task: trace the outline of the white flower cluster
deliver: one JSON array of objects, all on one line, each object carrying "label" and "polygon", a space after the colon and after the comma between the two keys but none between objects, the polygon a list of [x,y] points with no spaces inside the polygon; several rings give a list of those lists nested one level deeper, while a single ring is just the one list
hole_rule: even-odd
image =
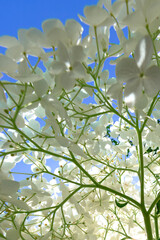
[{"label": "white flower cluster", "polygon": [[[123,239],[146,240],[159,240],[160,236],[160,101],[159,93],[160,89],[160,0],[117,0],[112,4],[112,0],[99,0],[96,6],[85,6],[84,11],[84,16],[79,16],[81,21],[89,25],[89,34],[82,38],[83,28],[76,20],[69,20],[63,25],[60,20],[54,19],[45,20],[42,24],[42,31],[35,28],[18,30],[18,39],[8,36],[0,36],[0,46],[6,48],[5,54],[0,55],[0,72],[2,78],[0,82],[0,222],[0,239],[13,240],[63,240],[80,240],[118,240]],[[111,65],[115,65],[116,78],[107,70],[115,67]],[[5,80],[5,74],[15,80]],[[109,36],[115,33],[115,41]],[[17,175],[22,177],[18,182]]]}]

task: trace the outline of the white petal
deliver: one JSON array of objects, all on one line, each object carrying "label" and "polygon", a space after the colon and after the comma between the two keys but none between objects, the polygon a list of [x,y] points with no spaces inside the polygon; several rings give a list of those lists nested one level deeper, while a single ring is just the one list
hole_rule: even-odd
[{"label": "white petal", "polygon": [[159,67],[155,66],[151,66],[150,69],[149,67],[145,73],[145,77],[143,83],[144,83],[144,87],[145,91],[148,96],[153,97],[158,93],[159,90],[160,92],[160,71]]},{"label": "white petal", "polygon": [[115,17],[117,17],[123,10],[124,6],[124,2],[119,1],[115,1],[112,5],[112,12]]},{"label": "white petal", "polygon": [[142,27],[145,28],[145,18],[142,12],[142,11],[137,9],[136,11],[130,14],[126,17],[124,18],[123,23],[124,24],[129,27],[130,30],[132,31],[136,31],[137,29]]},{"label": "white petal", "polygon": [[47,33],[54,28],[58,28],[64,30],[64,27],[61,21],[57,19],[47,19],[49,20],[45,20],[42,24],[42,28],[45,33]]},{"label": "white petal", "polygon": [[144,94],[142,93],[137,102],[137,98],[136,101],[135,106],[137,109],[141,109],[141,110],[145,108],[146,107],[148,103],[148,99],[146,95],[147,94]]},{"label": "white petal", "polygon": [[70,141],[64,137],[62,136],[56,136],[56,139],[59,144],[64,147],[68,147],[70,143]]},{"label": "white petal", "polygon": [[58,45],[57,56],[58,56],[58,60],[65,63],[69,63],[70,62],[70,58],[69,55],[68,50],[65,45],[61,42],[60,41]]},{"label": "white petal", "polygon": [[12,59],[17,62],[22,61],[24,58],[24,53],[23,55],[24,49],[24,48],[19,42],[19,44],[7,49],[6,52],[6,56],[10,57]]},{"label": "white petal", "polygon": [[2,86],[0,84],[0,104],[2,104],[2,103],[6,105],[7,107],[6,102],[6,97]]},{"label": "white petal", "polygon": [[148,36],[146,36],[142,38],[137,45],[135,50],[135,54],[134,56],[137,66],[142,70],[140,71],[145,71],[145,70],[150,62],[152,57],[153,49],[152,41],[150,37]]},{"label": "white petal", "polygon": [[47,41],[47,39],[46,39],[44,34],[38,29],[34,28],[32,28],[28,30],[26,34],[27,34],[27,36],[29,39],[31,41],[35,44],[37,45],[38,43],[39,46],[46,47],[48,46]]},{"label": "white petal", "polygon": [[28,30],[26,29],[19,29],[18,32],[18,39],[23,46],[25,50],[31,46],[33,45],[29,40],[27,37],[27,35],[26,35]]},{"label": "white petal", "polygon": [[18,67],[17,63],[12,60],[12,59],[7,56],[1,54],[0,57],[0,71],[6,73],[13,73],[17,71]]},{"label": "white petal", "polygon": [[22,128],[25,127],[25,123],[24,118],[20,115],[18,115],[16,119],[16,124],[18,128]]},{"label": "white petal", "polygon": [[0,193],[5,195],[9,195],[9,196],[16,193],[18,191],[20,183],[19,185],[19,182],[11,180],[5,179],[7,180],[2,180],[0,184]]},{"label": "white petal", "polygon": [[86,76],[85,71],[85,70],[82,64],[78,62],[75,62],[73,66],[73,71],[75,79],[76,78],[84,78]]},{"label": "white petal", "polygon": [[57,47],[59,42],[61,41],[66,42],[67,42],[68,39],[65,31],[61,29],[57,28],[55,28],[51,30],[46,34],[46,36],[52,46]]},{"label": "white petal", "polygon": [[39,240],[43,240],[50,239],[49,237],[53,234],[52,231],[49,231],[49,232],[44,235],[44,236],[39,238]]},{"label": "white petal", "polygon": [[13,204],[17,207],[24,210],[28,211],[32,210],[30,206],[28,206],[26,202],[19,200],[15,199],[11,199],[9,202]]},{"label": "white petal", "polygon": [[83,31],[83,29],[81,25],[76,21],[74,19],[70,19],[66,21],[65,26],[66,31],[68,36],[72,41],[72,44],[77,44],[79,39],[80,39],[81,35]]},{"label": "white petal", "polygon": [[131,107],[135,105],[138,100],[139,102],[140,96],[141,98],[143,88],[141,79],[139,78],[133,78],[128,81],[127,82],[125,86],[124,97],[125,95],[125,101],[129,107]]},{"label": "white petal", "polygon": [[147,21],[150,23],[156,18],[158,17],[158,19],[160,14],[159,13],[160,5],[160,1],[158,0],[153,0],[155,1],[150,1],[150,5],[148,6],[146,11]]},{"label": "white petal", "polygon": [[[40,57],[44,55],[45,55],[45,51],[40,47],[36,46],[38,47],[35,46],[33,46],[31,47],[25,52],[31,56]],[[47,59],[48,61],[48,58]]]},{"label": "white petal", "polygon": [[48,85],[44,79],[40,79],[42,80],[39,80],[33,83],[34,88],[36,93],[38,97],[42,97],[47,91],[48,89]]},{"label": "white petal", "polygon": [[116,68],[116,76],[118,81],[123,82],[127,82],[128,80],[137,76],[141,73],[140,72],[138,68],[134,59],[128,58],[124,58],[122,59],[117,63]]},{"label": "white petal", "polygon": [[20,236],[18,230],[14,229],[9,229],[6,234],[6,239],[9,240],[15,240],[19,239]]},{"label": "white petal", "polygon": [[72,152],[73,150],[73,154],[74,153],[77,155],[81,156],[85,158],[87,157],[83,150],[77,145],[75,144],[71,144],[73,145],[69,146],[69,148]]},{"label": "white petal", "polygon": [[71,72],[67,72],[63,74],[61,74],[60,79],[60,84],[61,88],[63,88],[67,90],[71,90],[74,86],[75,84],[75,80],[73,74]]},{"label": "white petal", "polygon": [[107,94],[112,96],[112,97],[118,101],[118,107],[120,114],[122,110],[122,105],[123,101],[122,100],[123,92],[123,88],[122,84],[118,83],[114,84],[108,89]]},{"label": "white petal", "polygon": [[66,69],[66,67],[64,63],[62,62],[53,62],[49,68],[49,73],[55,74],[59,74],[65,71]]},{"label": "white petal", "polygon": [[84,53],[85,49],[81,46],[74,46],[73,48],[72,46],[71,56],[71,60],[74,64],[75,61],[78,62],[76,61],[80,62],[84,61],[85,55],[85,51]]},{"label": "white petal", "polygon": [[[108,16],[106,10],[95,5],[96,6],[86,6],[84,9],[84,13],[86,17],[86,21],[89,25],[96,26],[100,25],[107,17]],[[84,19],[82,16],[81,18],[82,22]]]},{"label": "white petal", "polygon": [[7,36],[4,36],[0,37],[0,46],[8,48],[13,47],[15,45],[19,44],[18,40],[14,37]]}]

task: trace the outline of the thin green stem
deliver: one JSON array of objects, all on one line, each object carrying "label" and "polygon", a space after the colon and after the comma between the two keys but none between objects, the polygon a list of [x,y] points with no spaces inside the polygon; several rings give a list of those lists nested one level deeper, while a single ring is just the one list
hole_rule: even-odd
[{"label": "thin green stem", "polygon": [[95,25],[94,29],[96,42],[97,47],[97,51],[99,63],[100,63],[101,59],[100,55],[99,46],[97,33],[97,29]]},{"label": "thin green stem", "polygon": [[150,214],[158,201],[160,200],[160,192],[152,203],[148,210],[149,215]]},{"label": "thin green stem", "polygon": [[143,152],[142,137],[141,133],[138,129],[137,132],[138,136],[139,148],[139,152],[140,168],[140,177],[141,193],[141,203],[143,207],[145,203],[144,202],[144,165]]},{"label": "thin green stem", "polygon": [[158,216],[156,212],[156,208],[155,210],[155,214],[154,219],[155,226],[156,240],[159,240],[159,231],[158,220]]}]

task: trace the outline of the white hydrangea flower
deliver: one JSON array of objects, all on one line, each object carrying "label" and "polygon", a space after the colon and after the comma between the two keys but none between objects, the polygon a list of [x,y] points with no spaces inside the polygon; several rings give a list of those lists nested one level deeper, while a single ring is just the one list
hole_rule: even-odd
[{"label": "white hydrangea flower", "polygon": [[85,71],[83,66],[82,63],[85,59],[84,47],[80,46],[74,46],[70,49],[66,49],[68,48],[61,42],[59,42],[58,47],[57,53],[58,61],[54,61],[49,68],[49,72],[57,76],[56,77],[55,82],[56,80],[56,89],[61,89],[63,88],[67,90],[71,90],[74,87],[76,78],[84,78],[85,76]]},{"label": "white hydrangea flower", "polygon": [[106,10],[101,8],[101,7],[94,5],[96,6],[92,5],[94,6],[86,6],[84,9],[84,14],[86,17],[86,18],[84,17],[79,15],[80,20],[85,23],[91,26],[97,27],[98,26],[103,25],[105,21],[109,16],[110,19],[110,17]]},{"label": "white hydrangea flower", "polygon": [[123,19],[123,24],[127,25],[132,32],[137,32],[140,34],[147,34],[147,31],[146,26],[148,25],[149,28],[151,32],[154,32],[157,27],[157,23],[159,26],[159,19],[160,15],[159,11],[160,7],[160,1],[158,0],[137,0],[136,2],[135,11],[130,14]]},{"label": "white hydrangea flower", "polygon": [[126,83],[125,88],[124,94],[126,103],[130,106],[136,105],[138,108],[141,103],[143,102],[140,101],[144,101],[143,107],[144,105],[145,107],[146,97],[144,96],[144,92],[148,97],[153,97],[157,94],[160,89],[160,71],[159,67],[155,66],[156,65],[150,66],[149,65],[151,61],[153,49],[152,42],[151,38],[148,36],[144,36],[140,41],[135,49],[134,58],[124,58],[119,61],[116,67],[116,73],[117,79],[120,85],[121,84]]},{"label": "white hydrangea flower", "polygon": [[8,178],[7,174],[5,174],[2,172],[0,172],[0,178],[1,176],[0,185],[0,200],[10,203],[21,209],[28,210],[26,211],[30,210],[30,208],[26,203],[22,201],[17,199],[18,198],[17,191],[19,190],[20,184],[19,182],[9,179]]}]

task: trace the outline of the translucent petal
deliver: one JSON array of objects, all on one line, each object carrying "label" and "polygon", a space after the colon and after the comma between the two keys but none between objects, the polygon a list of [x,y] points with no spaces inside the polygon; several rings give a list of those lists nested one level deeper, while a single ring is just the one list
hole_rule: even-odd
[{"label": "translucent petal", "polygon": [[29,41],[29,39],[27,37],[27,31],[29,30],[25,29],[19,29],[18,32],[18,39],[23,46],[25,50],[29,48],[31,48],[29,47],[33,45],[31,41]]},{"label": "translucent petal", "polygon": [[66,32],[62,29],[58,28],[55,28],[51,29],[51,30],[47,32],[46,36],[48,40],[52,46],[57,47],[59,42],[61,41],[63,42],[67,42],[68,39],[67,36]]},{"label": "translucent petal", "polygon": [[13,204],[17,207],[24,210],[28,211],[32,210],[30,206],[28,206],[26,202],[19,200],[11,198],[9,202]]},{"label": "translucent petal", "polygon": [[73,88],[75,84],[75,80],[73,74],[71,72],[67,72],[63,74],[60,76],[59,82],[62,89],[63,88],[67,90],[71,90]]},{"label": "translucent petal", "polygon": [[15,240],[19,239],[20,236],[18,230],[14,229],[9,229],[6,234],[6,239],[9,240]]},{"label": "translucent petal", "polygon": [[150,37],[151,36],[146,36],[142,38],[139,42],[136,47],[135,52],[134,58],[138,67],[139,67],[142,72],[144,72],[150,62],[152,57],[153,49],[152,41]]},{"label": "translucent petal", "polygon": [[64,30],[64,27],[61,21],[57,19],[47,19],[49,20],[45,20],[42,24],[42,28],[45,33],[47,33],[53,29],[54,28],[58,28]]},{"label": "translucent petal", "polygon": [[73,144],[68,148],[72,151],[73,151],[74,154],[81,156],[85,158],[86,158],[86,154],[84,152],[78,145],[74,144]]},{"label": "translucent petal", "polygon": [[26,60],[22,61],[18,66],[18,71],[19,75],[24,77],[30,75],[31,73],[30,69],[29,68]]},{"label": "translucent petal", "polygon": [[19,44],[18,40],[14,37],[7,36],[4,36],[0,37],[0,46],[8,48],[13,47],[15,45]]},{"label": "translucent petal", "polygon": [[145,73],[145,77],[143,82],[145,91],[148,96],[153,97],[158,93],[159,90],[160,92],[160,71],[159,67],[155,66],[151,66],[151,67],[147,69]]},{"label": "translucent petal", "polygon": [[18,66],[16,62],[15,62],[10,58],[7,56],[1,54],[0,57],[0,71],[6,73],[13,73],[17,71],[18,70]]},{"label": "translucent petal", "polygon": [[28,30],[26,34],[30,41],[32,41],[35,45],[39,44],[37,45],[44,47],[48,47],[48,43],[46,38],[45,36],[40,30],[35,28],[32,28]]},{"label": "translucent petal", "polygon": [[65,45],[61,42],[59,42],[58,47],[57,53],[58,59],[59,61],[67,63],[68,61],[70,64],[70,57],[67,49]]},{"label": "translucent petal", "polygon": [[142,87],[142,82],[140,78],[133,78],[126,82],[124,93],[125,101],[127,104],[127,105],[131,107],[135,105],[137,101],[139,101],[141,94],[142,96],[143,85]]},{"label": "translucent petal", "polygon": [[1,194],[9,196],[16,193],[18,191],[20,183],[19,185],[19,182],[11,180],[5,179],[6,180],[2,180],[0,184],[0,192]]},{"label": "translucent petal", "polygon": [[64,63],[62,62],[53,62],[53,63],[49,68],[49,72],[53,74],[59,74],[66,70],[66,67]]},{"label": "translucent petal", "polygon": [[64,147],[68,147],[70,143],[70,141],[66,138],[62,136],[56,136],[56,139],[59,144]]},{"label": "translucent petal", "polygon": [[24,48],[19,42],[19,44],[7,49],[6,52],[6,56],[7,56],[13,59],[14,61],[19,62],[23,60],[24,58],[24,53],[23,55],[24,49]]},{"label": "translucent petal", "polygon": [[160,1],[158,0],[153,0],[155,1],[150,1],[150,3],[148,7],[147,6],[146,15],[147,21],[150,23],[156,18],[160,16],[159,10],[160,8]]},{"label": "translucent petal", "polygon": [[20,115],[18,115],[16,119],[16,124],[18,128],[22,128],[25,127],[25,123],[24,118]]},{"label": "translucent petal", "polygon": [[[1,104],[1,103],[6,104],[6,97],[4,91],[3,87],[0,85],[0,106]],[[6,106],[7,106],[8,105],[6,105]]]},{"label": "translucent petal", "polygon": [[[40,57],[44,55],[45,54],[44,50],[40,47],[36,46],[38,47],[35,46],[33,46],[29,48],[26,52],[27,54],[31,56]],[[47,59],[48,61],[48,58]]]},{"label": "translucent petal", "polygon": [[148,98],[147,98],[146,94],[141,94],[141,95],[138,100],[138,102],[136,98],[135,108],[136,107],[138,109],[143,109],[147,106],[148,102]]},{"label": "translucent petal", "polygon": [[33,83],[34,88],[36,93],[38,97],[42,97],[45,93],[46,95],[46,93],[48,89],[48,85],[44,79],[40,79],[42,80],[39,80]]},{"label": "translucent petal", "polygon": [[[106,10],[95,5],[96,6],[86,6],[84,9],[84,13],[86,17],[86,20],[89,25],[96,26],[100,25],[107,17],[108,16]],[[83,21],[84,18],[82,16],[81,20]]]},{"label": "translucent petal", "polygon": [[71,62],[73,63],[79,61],[80,62],[84,61],[85,55],[85,51],[84,53],[85,49],[81,46],[74,46],[73,48],[72,46],[71,57]]},{"label": "translucent petal", "polygon": [[121,114],[122,108],[122,104],[123,102],[122,98],[123,90],[122,85],[123,84],[117,83],[115,84],[114,84],[108,89],[107,94],[112,96],[112,97],[118,101],[118,105],[119,111]]},{"label": "translucent petal", "polygon": [[26,60],[24,60],[18,64],[18,73],[10,75],[12,76],[10,77],[12,77],[19,80],[23,82],[32,82],[42,79],[42,78],[41,74],[36,73],[32,73],[27,64]]},{"label": "translucent petal", "polygon": [[82,32],[83,32],[83,28],[82,27],[78,22],[73,19],[70,19],[66,21],[65,26],[66,31],[68,36],[72,41],[72,44],[76,44],[81,36]]},{"label": "translucent petal", "polygon": [[118,81],[123,82],[127,82],[128,80],[137,76],[141,73],[140,72],[138,68],[134,59],[128,58],[124,58],[122,59],[117,63],[116,68],[116,76]]},{"label": "translucent petal", "polygon": [[124,6],[124,2],[119,1],[115,1],[112,6],[112,12],[115,17],[117,17],[121,12],[122,11],[123,11]]},{"label": "translucent petal", "polygon": [[82,22],[88,24],[89,26],[89,23],[86,18],[78,14],[78,16]]},{"label": "translucent petal", "polygon": [[142,12],[140,11],[142,10],[138,10],[137,8],[137,10],[126,17],[124,18],[122,22],[124,25],[129,27],[131,31],[136,31],[140,28],[142,27],[145,28],[145,18]]},{"label": "translucent petal", "polygon": [[84,78],[86,75],[85,70],[82,64],[78,62],[75,62],[73,66],[73,71],[75,79],[76,78]]}]

